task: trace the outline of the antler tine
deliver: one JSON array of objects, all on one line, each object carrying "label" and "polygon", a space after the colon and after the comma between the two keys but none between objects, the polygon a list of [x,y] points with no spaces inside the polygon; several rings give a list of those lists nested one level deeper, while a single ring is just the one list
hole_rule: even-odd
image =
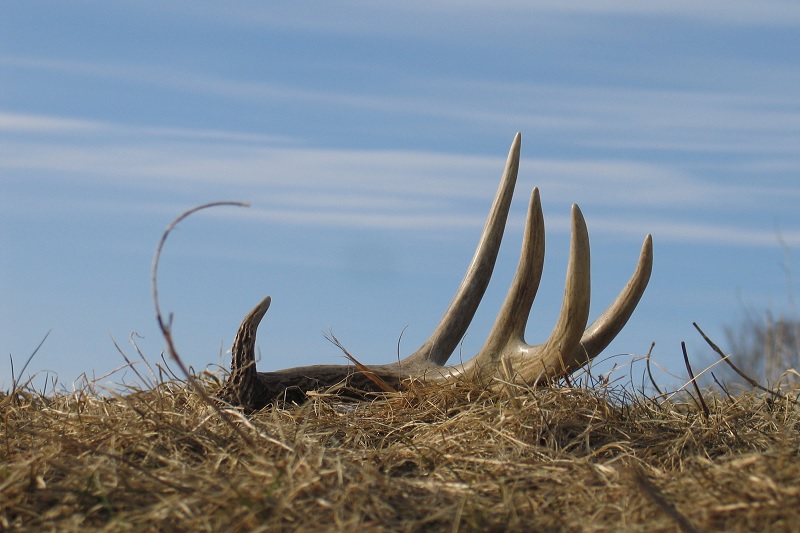
[{"label": "antler tine", "polygon": [[[466,375],[483,380],[497,376],[502,358],[508,358],[520,379],[534,381],[543,375],[549,378],[560,374],[561,370],[569,366],[570,357],[578,345],[587,322],[590,304],[590,253],[588,233],[583,215],[577,205],[573,205],[571,243],[564,297],[559,317],[548,339],[544,344],[533,346],[524,342],[524,332],[529,314],[541,277],[544,252],[544,226],[538,191],[533,191],[520,262],[516,274],[497,319],[483,348],[474,358],[461,367],[448,367],[450,376]],[[446,373],[443,379],[450,379]]]},{"label": "antler tine", "polygon": [[521,141],[521,134],[517,133],[511,146],[502,178],[473,259],[457,292],[433,333],[419,349],[405,359],[404,363],[418,364],[424,362],[429,362],[439,365],[444,365],[453,352],[469,326],[490,280],[502,239],[518,173]]},{"label": "antler tine", "polygon": [[542,274],[545,251],[545,242],[544,221],[538,188],[534,188],[531,195],[519,263],[515,276],[493,326],[484,345],[474,360],[475,370],[482,374],[491,371],[499,362],[501,354],[505,353],[511,345],[516,346],[523,338],[532,305],[538,290]]},{"label": "antler tine", "polygon": [[652,272],[653,253],[652,238],[648,233],[642,247],[635,271],[623,289],[612,304],[592,324],[585,332],[578,347],[571,360],[579,366],[595,357],[608,346],[625,325],[636,307],[647,286]]},{"label": "antler tine", "polygon": [[529,346],[520,338],[517,350],[506,355],[511,358],[512,366],[522,379],[532,381],[541,377],[548,378],[562,375],[566,369],[571,367],[571,357],[579,344],[588,320],[590,305],[591,282],[590,277],[590,249],[588,232],[584,218],[578,206],[572,205],[571,242],[564,296],[558,320],[546,342],[537,346]]},{"label": "antler tine", "polygon": [[271,297],[267,296],[248,313],[243,319],[236,336],[231,351],[231,374],[224,388],[220,393],[220,397],[240,405],[251,406],[254,402],[254,398],[259,394],[258,385],[258,377],[255,362],[255,345],[258,326],[269,308],[271,303]]}]

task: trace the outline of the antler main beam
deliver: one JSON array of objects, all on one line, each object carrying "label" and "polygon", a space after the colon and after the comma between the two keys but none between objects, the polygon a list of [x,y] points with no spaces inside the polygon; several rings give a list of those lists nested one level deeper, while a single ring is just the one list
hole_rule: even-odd
[{"label": "antler main beam", "polygon": [[[577,205],[572,206],[571,243],[564,297],[559,317],[548,339],[541,345],[528,345],[524,339],[524,332],[541,277],[545,250],[544,222],[538,188],[531,195],[519,264],[513,281],[493,327],[483,347],[474,358],[464,364],[451,366],[445,364],[466,332],[489,283],[502,239],[518,173],[521,139],[519,132],[514,138],[496,196],[472,261],[456,294],[430,338],[416,351],[404,359],[393,364],[368,366],[360,369],[343,365],[320,365],[294,368],[272,372],[257,372],[255,366],[255,348],[256,330],[271,302],[269,296],[262,300],[242,321],[232,349],[231,373],[219,396],[225,400],[250,410],[259,409],[276,401],[301,402],[308,392],[342,384],[353,391],[380,392],[379,381],[397,389],[410,380],[445,382],[462,379],[478,380],[489,385],[495,376],[527,383],[547,383],[567,376],[593,359],[610,343],[626,324],[646,288],[652,269],[652,238],[647,234],[634,273],[618,297],[592,325],[586,328],[590,304],[590,253],[588,232],[581,212]],[[500,373],[503,368],[512,368],[513,377]]]}]

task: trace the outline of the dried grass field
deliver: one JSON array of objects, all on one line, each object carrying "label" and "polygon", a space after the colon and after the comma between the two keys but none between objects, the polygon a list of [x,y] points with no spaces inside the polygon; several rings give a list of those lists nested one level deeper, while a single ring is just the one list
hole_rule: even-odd
[{"label": "dried grass field", "polygon": [[[695,396],[646,396],[626,387],[595,384],[536,389],[511,385],[492,390],[463,385],[415,387],[371,401],[345,403],[335,395],[318,394],[302,405],[275,407],[247,416],[233,409],[217,412],[183,380],[163,379],[115,394],[99,391],[91,384],[76,392],[42,395],[26,387],[0,395],[0,526],[3,530],[58,531],[774,531],[800,531],[800,474],[798,424],[800,413],[795,396],[755,392],[732,395],[704,393],[707,414]],[[197,377],[212,394],[221,384],[216,376],[204,373]]]}]

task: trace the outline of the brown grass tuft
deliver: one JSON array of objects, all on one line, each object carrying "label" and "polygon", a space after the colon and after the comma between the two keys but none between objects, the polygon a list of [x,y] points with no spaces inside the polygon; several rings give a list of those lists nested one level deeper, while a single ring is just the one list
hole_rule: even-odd
[{"label": "brown grass tuft", "polygon": [[[264,530],[345,531],[493,531],[682,531],[792,531],[800,525],[799,409],[793,399],[753,393],[727,397],[705,396],[709,417],[693,403],[659,401],[603,389],[507,387],[499,392],[461,386],[418,386],[371,403],[344,403],[333,395],[315,394],[306,405],[264,410],[248,418],[232,410],[230,419],[256,443],[248,445],[185,383],[174,381],[120,395],[98,394],[92,388],[44,397],[28,389],[0,395],[0,528],[33,530],[180,531]],[[199,376],[210,390],[220,384],[210,376]]]}]

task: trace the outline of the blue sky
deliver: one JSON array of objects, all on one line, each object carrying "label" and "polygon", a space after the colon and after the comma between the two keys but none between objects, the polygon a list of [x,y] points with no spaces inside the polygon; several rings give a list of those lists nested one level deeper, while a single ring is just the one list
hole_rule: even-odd
[{"label": "blue sky", "polygon": [[707,349],[690,324],[695,320],[722,344],[724,326],[736,323],[748,309],[792,314],[800,230],[800,3],[759,1],[427,2],[346,2],[17,2],[4,4],[0,22],[0,385],[10,386],[12,355],[17,371],[47,331],[53,330],[27,372],[53,371],[67,386],[81,374],[99,377],[123,364],[111,338],[132,355],[131,334],[150,361],[157,361],[163,346],[154,318],[149,285],[152,254],[163,229],[177,214],[197,204],[221,199],[251,202],[251,208],[218,207],[186,220],[167,242],[160,274],[161,309],[174,313],[174,336],[183,358],[196,369],[223,363],[241,317],[267,293],[274,299],[260,332],[261,370],[344,360],[322,334],[329,329],[365,364],[392,361],[402,329],[401,353],[410,353],[424,341],[449,303],[471,258],[514,134],[522,131],[522,160],[515,201],[492,283],[462,347],[464,359],[480,348],[514,274],[529,191],[539,186],[548,230],[545,272],[527,333],[529,342],[543,342],[556,319],[563,290],[571,203],[581,205],[592,239],[593,319],[610,303],[631,274],[645,234],[654,235],[655,264],[651,284],[628,326],[603,355],[645,354],[653,341],[655,362],[681,373],[680,340],[697,356]]}]

